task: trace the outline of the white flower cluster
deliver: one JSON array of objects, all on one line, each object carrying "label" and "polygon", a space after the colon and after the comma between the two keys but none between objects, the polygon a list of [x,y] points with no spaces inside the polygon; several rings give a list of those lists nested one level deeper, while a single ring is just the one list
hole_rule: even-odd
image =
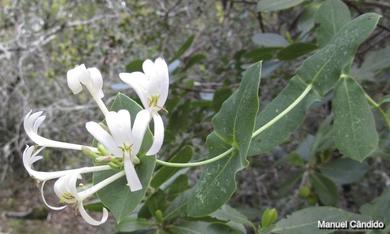
[{"label": "white flower cluster", "polygon": [[[125,176],[130,190],[135,191],[141,190],[143,186],[134,167],[140,162],[137,156],[140,150],[145,133],[152,119],[154,131],[153,142],[146,155],[154,155],[160,151],[164,137],[164,125],[158,111],[162,110],[167,98],[169,85],[169,76],[167,64],[161,57],[154,61],[146,60],[143,64],[143,72],[123,73],[118,74],[122,80],[135,90],[145,109],[137,113],[132,128],[130,114],[125,108],[117,112],[109,111],[103,101],[103,80],[100,71],[96,68],[86,68],[85,65],[79,65],[67,72],[67,84],[74,94],[81,92],[85,86],[103,113],[105,118],[106,127],[99,123],[91,121],[86,123],[86,129],[100,144],[95,147],[52,140],[38,135],[39,128],[45,119],[43,112],[28,113],[24,119],[24,128],[28,136],[37,146],[27,146],[23,153],[23,164],[30,176],[41,182],[41,192],[44,203],[50,208],[56,210],[64,209],[69,204],[76,205],[82,217],[91,225],[99,225],[105,222],[108,216],[108,211],[104,208],[101,220],[96,220],[89,216],[83,206],[83,201],[114,181]],[[33,164],[43,158],[38,154],[46,147],[60,148],[64,149],[81,150],[94,157],[96,161],[107,162],[103,165],[51,172],[38,171],[33,169]],[[83,190],[77,184],[77,180],[81,178],[81,174],[102,171],[111,169],[114,162],[124,169],[92,186]],[[64,206],[57,207],[49,205],[46,201],[43,192],[45,181],[57,179],[54,185],[54,192]]]}]

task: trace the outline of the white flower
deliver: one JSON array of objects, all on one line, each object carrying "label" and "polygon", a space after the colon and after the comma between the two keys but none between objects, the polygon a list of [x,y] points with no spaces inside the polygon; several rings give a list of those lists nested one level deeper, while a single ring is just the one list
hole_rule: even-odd
[{"label": "white flower", "polygon": [[84,85],[90,93],[104,114],[105,116],[108,112],[108,110],[101,99],[105,96],[102,89],[103,85],[103,81],[102,76],[100,72],[97,68],[93,67],[87,69],[84,64],[82,64],[72,69],[67,72],[67,82],[69,87],[75,95],[76,94],[82,91],[82,85]]},{"label": "white flower", "polygon": [[69,87],[72,91],[75,95],[76,94],[82,91],[82,85],[84,85],[93,96],[97,96],[99,98],[103,98],[104,96],[102,89],[103,85],[102,75],[98,69],[93,67],[94,68],[88,68],[88,70],[84,64],[81,65],[79,65],[72,69],[67,72],[67,82]]},{"label": "white flower", "polygon": [[140,72],[126,73],[120,73],[119,75],[122,81],[123,81],[133,88],[139,97],[145,109],[138,113],[134,125],[138,128],[147,127],[152,117],[153,118],[154,126],[154,136],[153,143],[150,149],[148,150],[147,155],[154,155],[159,151],[162,145],[164,137],[164,127],[162,119],[158,112],[158,111],[162,110],[167,99],[169,86],[169,76],[168,67],[165,61],[161,58],[157,58],[153,63],[150,59],[143,62],[143,69],[144,73]]},{"label": "white flower", "polygon": [[110,166],[106,165],[89,167],[85,167],[74,169],[65,170],[50,172],[37,171],[33,169],[33,164],[43,158],[42,156],[38,155],[44,148],[41,148],[35,152],[34,153],[35,148],[36,147],[27,145],[23,153],[23,164],[25,168],[29,174],[31,176],[39,181],[45,181],[58,178],[65,175],[72,173],[79,173],[79,174],[95,172],[107,170],[111,170]]},{"label": "white flower", "polygon": [[46,116],[42,115],[43,112],[41,111],[33,113],[31,111],[25,116],[24,121],[24,127],[25,131],[31,140],[35,143],[40,146],[48,147],[61,148],[67,149],[82,150],[83,147],[87,147],[93,151],[96,151],[97,149],[93,147],[89,147],[87,146],[69,143],[58,141],[48,139],[43,137],[38,134],[38,130],[40,126],[43,122],[45,120]]},{"label": "white flower", "polygon": [[110,111],[106,116],[106,122],[110,133],[103,129],[102,126],[95,122],[90,122],[86,123],[86,128],[100,143],[104,145],[106,149],[110,151],[110,153],[117,157],[123,157],[123,159],[126,176],[127,181],[131,191],[136,191],[142,189],[142,185],[136,173],[133,162],[137,162],[138,158],[136,156],[140,149],[145,131],[146,130],[135,132],[131,127],[131,121],[129,112],[126,110],[121,110],[117,112]]},{"label": "white flower", "polygon": [[40,182],[42,182],[41,189],[41,196],[44,203],[50,208],[54,210],[60,210],[66,207],[65,206],[57,207],[49,205],[46,201],[44,194],[44,188],[46,181],[62,177],[66,175],[77,173],[79,174],[95,172],[107,170],[112,169],[108,165],[89,167],[84,167],[76,169],[65,170],[50,172],[37,171],[32,168],[34,163],[44,158],[38,154],[44,149],[43,147],[34,152],[35,148],[34,146],[29,146],[27,145],[23,153],[23,164],[25,168],[29,174],[31,176]]},{"label": "white flower", "polygon": [[99,225],[107,221],[108,216],[108,212],[106,208],[103,208],[103,214],[101,220],[96,220],[89,215],[86,211],[83,205],[83,201],[89,197],[93,195],[101,189],[110,184],[124,175],[123,170],[111,176],[87,189],[78,193],[77,186],[77,179],[81,178],[81,175],[77,173],[71,173],[59,178],[54,185],[54,191],[61,203],[70,204],[75,204],[84,220],[92,225]]}]

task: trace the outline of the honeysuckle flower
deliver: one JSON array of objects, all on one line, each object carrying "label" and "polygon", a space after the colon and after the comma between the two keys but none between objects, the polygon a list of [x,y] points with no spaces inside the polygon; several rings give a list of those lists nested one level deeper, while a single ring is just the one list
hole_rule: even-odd
[{"label": "honeysuckle flower", "polygon": [[150,60],[144,60],[142,67],[144,72],[120,73],[119,75],[122,81],[123,81],[133,88],[139,97],[145,109],[139,112],[136,117],[135,123],[135,127],[140,129],[139,131],[143,131],[142,128],[147,127],[153,117],[154,129],[154,137],[152,145],[146,154],[149,155],[154,155],[159,151],[162,145],[164,137],[164,127],[162,119],[158,112],[164,109],[164,105],[167,99],[169,86],[169,76],[168,67],[163,58],[157,58],[154,62]]},{"label": "honeysuckle flower", "polygon": [[56,171],[52,172],[48,172],[38,171],[33,169],[33,164],[38,161],[42,159],[43,157],[38,154],[44,149],[43,147],[34,152],[34,151],[36,147],[27,145],[23,153],[23,164],[30,176],[39,181],[45,181],[58,178],[71,173],[79,173],[79,174],[95,172],[107,170],[109,170],[112,168],[110,166],[106,165],[87,167],[85,167],[74,169]]},{"label": "honeysuckle flower", "polygon": [[103,81],[102,76],[100,72],[97,68],[93,67],[87,69],[85,65],[83,64],[75,67],[67,72],[67,82],[69,87],[75,95],[82,91],[82,85],[84,85],[90,93],[104,114],[105,116],[108,112],[108,110],[101,99],[105,96],[102,89],[103,85]]},{"label": "honeysuckle flower", "polygon": [[117,112],[110,111],[106,116],[106,121],[110,134],[99,124],[93,121],[86,123],[86,127],[90,134],[91,134],[113,155],[117,157],[123,157],[124,167],[127,181],[131,191],[136,191],[142,189],[142,184],[135,170],[134,163],[138,163],[137,155],[140,149],[145,131],[145,130],[135,132],[131,127],[131,120],[130,113],[126,110],[121,110]]},{"label": "honeysuckle flower", "polygon": [[107,165],[89,167],[85,167],[74,169],[65,170],[50,172],[37,171],[33,169],[33,164],[44,157],[37,155],[45,148],[43,147],[34,152],[36,147],[27,145],[23,153],[23,164],[29,175],[35,179],[39,182],[42,182],[41,187],[41,196],[44,203],[50,208],[54,210],[59,210],[65,208],[65,206],[57,207],[49,205],[46,201],[44,194],[44,188],[46,181],[62,177],[63,176],[76,173],[81,174],[85,173],[89,173],[107,170],[111,170],[111,167]]},{"label": "honeysuckle flower", "polygon": [[41,111],[33,113],[31,111],[25,116],[24,121],[24,128],[26,133],[32,141],[36,144],[40,146],[47,147],[62,148],[67,149],[82,150],[83,147],[86,147],[93,151],[94,151],[98,150],[96,148],[87,146],[70,143],[62,142],[49,139],[43,137],[38,134],[38,130],[41,125],[47,116],[41,115],[44,113]]},{"label": "honeysuckle flower", "polygon": [[92,186],[91,187],[79,192],[77,188],[77,179],[81,179],[81,175],[77,173],[72,173],[61,177],[55,182],[54,187],[54,191],[61,203],[67,204],[64,206],[70,205],[75,205],[79,211],[81,215],[85,221],[92,225],[99,225],[107,221],[108,216],[108,212],[106,208],[103,208],[103,212],[101,220],[96,220],[89,215],[86,211],[83,204],[84,200],[90,197],[103,188],[120,178],[125,174],[121,171]]}]

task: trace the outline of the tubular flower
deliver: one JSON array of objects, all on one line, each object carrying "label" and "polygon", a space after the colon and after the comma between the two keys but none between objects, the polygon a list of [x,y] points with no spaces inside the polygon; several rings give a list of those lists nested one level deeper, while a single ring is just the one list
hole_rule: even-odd
[{"label": "tubular flower", "polygon": [[38,133],[39,128],[47,116],[41,115],[44,113],[41,111],[33,113],[31,111],[29,112],[28,112],[24,119],[24,128],[26,133],[33,142],[40,146],[47,147],[61,148],[68,149],[80,150],[84,147],[88,147],[90,149],[96,152],[96,148],[75,144],[58,141],[48,139],[41,136]]},{"label": "tubular flower", "polygon": [[139,97],[145,109],[139,112],[136,117],[134,124],[138,131],[142,132],[144,127],[146,129],[153,117],[154,131],[154,135],[153,144],[146,154],[149,155],[154,155],[159,151],[162,145],[164,137],[164,127],[162,119],[158,112],[164,109],[164,105],[167,99],[169,86],[169,76],[168,67],[165,61],[161,58],[157,58],[155,61],[147,60],[143,62],[143,72],[121,73],[119,75],[122,81],[123,81],[133,88]]},{"label": "tubular flower", "polygon": [[104,114],[105,116],[108,112],[108,110],[101,99],[105,96],[102,89],[103,85],[103,81],[102,76],[100,72],[97,68],[93,67],[87,69],[85,65],[83,64],[75,67],[67,72],[67,84],[74,94],[79,94],[82,90],[82,85],[84,85],[90,93]]},{"label": "tubular flower", "polygon": [[66,205],[74,204],[77,208],[85,221],[92,225],[99,225],[107,221],[108,216],[108,212],[106,208],[103,208],[103,214],[101,220],[96,220],[89,215],[86,211],[83,205],[83,201],[93,195],[101,189],[110,184],[124,175],[123,170],[111,176],[87,189],[79,192],[77,188],[77,179],[81,179],[81,175],[77,173],[71,173],[61,177],[55,182],[54,187],[54,191],[61,203],[68,204]]},{"label": "tubular flower", "polygon": [[117,112],[110,111],[106,116],[106,122],[110,133],[103,129],[102,126],[95,122],[90,122],[86,123],[87,130],[103,145],[109,150],[111,154],[117,157],[123,157],[124,167],[127,181],[131,191],[136,191],[142,189],[142,184],[138,177],[134,167],[134,163],[138,163],[139,159],[136,156],[140,149],[145,131],[134,132],[131,127],[131,118],[129,112],[126,110],[121,110]]},{"label": "tubular flower", "polygon": [[30,176],[42,183],[41,188],[41,196],[44,203],[50,208],[54,210],[60,210],[66,207],[63,206],[61,207],[55,207],[48,204],[44,196],[44,186],[47,180],[56,179],[67,175],[76,173],[80,174],[89,173],[107,170],[111,170],[111,167],[107,165],[88,167],[82,167],[82,168],[66,170],[50,172],[37,171],[33,169],[33,164],[43,158],[42,156],[38,155],[44,148],[43,147],[34,152],[35,148],[34,146],[29,146],[27,145],[23,153],[23,164]]},{"label": "tubular flower", "polygon": [[81,167],[83,168],[65,170],[50,172],[37,171],[33,169],[33,164],[43,158],[42,156],[38,155],[44,148],[41,148],[35,152],[34,153],[35,147],[33,146],[29,146],[27,145],[23,153],[23,164],[29,175],[39,181],[45,181],[58,178],[61,177],[70,173],[79,173],[79,174],[95,172],[107,170],[111,169],[110,166],[106,165],[89,167]]}]

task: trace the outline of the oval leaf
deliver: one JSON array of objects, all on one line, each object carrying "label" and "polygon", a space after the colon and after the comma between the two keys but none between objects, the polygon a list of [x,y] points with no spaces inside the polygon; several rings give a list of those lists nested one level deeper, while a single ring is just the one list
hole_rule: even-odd
[{"label": "oval leaf", "polygon": [[379,139],[376,129],[374,117],[366,98],[364,92],[358,84],[353,79],[345,78],[339,82],[335,92],[335,97],[333,101],[334,109],[334,130],[336,147],[339,149],[341,153],[348,157],[362,162],[371,153],[377,148]]}]

